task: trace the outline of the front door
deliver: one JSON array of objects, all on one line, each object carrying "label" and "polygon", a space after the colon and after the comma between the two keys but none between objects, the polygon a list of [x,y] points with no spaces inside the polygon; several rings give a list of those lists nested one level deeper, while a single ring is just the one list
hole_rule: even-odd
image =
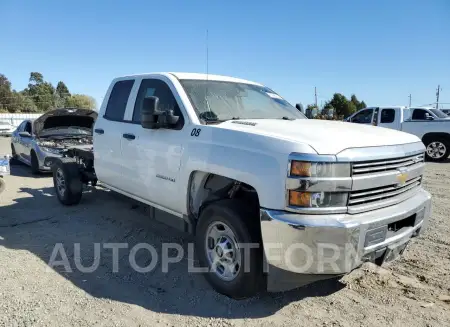
[{"label": "front door", "polygon": [[[180,190],[178,181],[183,147],[182,141],[187,131],[183,129],[184,119],[174,95],[166,82],[159,79],[142,79],[137,95],[132,117],[132,122],[125,127],[124,134],[122,138],[122,149],[124,158],[128,158],[128,163],[124,168],[124,175],[130,178],[126,191],[145,200],[176,212],[181,212],[179,197],[184,190]],[[144,129],[140,124],[140,114],[144,97],[155,96],[159,98],[159,110],[174,110],[175,115],[180,117],[176,126],[171,129]]]}]

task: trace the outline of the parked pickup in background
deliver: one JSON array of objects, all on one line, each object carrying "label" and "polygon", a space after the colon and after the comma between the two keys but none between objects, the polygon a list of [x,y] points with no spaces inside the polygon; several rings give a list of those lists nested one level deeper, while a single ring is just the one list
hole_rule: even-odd
[{"label": "parked pickup in background", "polygon": [[419,108],[397,107],[371,107],[362,109],[346,119],[348,122],[378,126],[397,130],[413,134],[419,137],[426,147],[426,158],[433,161],[443,161],[450,155],[450,117],[446,116],[441,110],[432,108]]},{"label": "parked pickup in background", "polygon": [[103,186],[148,205],[151,218],[195,235],[196,255],[201,266],[207,269],[205,276],[214,289],[233,298],[251,297],[261,290],[280,291],[348,273],[368,260],[380,264],[395,259],[403,252],[410,239],[422,233],[430,215],[432,196],[422,188],[425,147],[417,136],[397,131],[342,122],[308,119],[273,90],[258,83],[230,77],[188,73],[154,73],[115,78],[107,91],[94,126],[93,148],[68,147],[52,166],[54,185],[58,200],[65,205],[74,205],[81,201],[83,186],[100,182]]}]

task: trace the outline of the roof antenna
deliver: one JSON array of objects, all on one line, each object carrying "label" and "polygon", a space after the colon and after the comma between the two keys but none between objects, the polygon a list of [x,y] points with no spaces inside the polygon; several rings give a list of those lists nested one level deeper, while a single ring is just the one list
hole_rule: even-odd
[{"label": "roof antenna", "polygon": [[209,75],[209,46],[208,29],[206,29],[206,80],[205,99],[208,111],[211,112],[211,110],[208,99],[208,93]]}]

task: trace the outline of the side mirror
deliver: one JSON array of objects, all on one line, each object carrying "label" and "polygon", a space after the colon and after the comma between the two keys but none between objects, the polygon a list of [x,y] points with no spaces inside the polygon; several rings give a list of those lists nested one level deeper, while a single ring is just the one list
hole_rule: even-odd
[{"label": "side mirror", "polygon": [[427,113],[425,115],[425,119],[428,120],[434,120],[434,118],[431,114]]},{"label": "side mirror", "polygon": [[159,98],[154,96],[144,98],[143,105],[141,112],[141,125],[143,128],[150,129],[169,128],[177,123],[179,119],[179,116],[175,116],[172,110],[163,111],[159,110]]},{"label": "side mirror", "polygon": [[24,132],[19,132],[19,136],[26,138],[31,138],[31,134],[29,132],[23,131]]}]

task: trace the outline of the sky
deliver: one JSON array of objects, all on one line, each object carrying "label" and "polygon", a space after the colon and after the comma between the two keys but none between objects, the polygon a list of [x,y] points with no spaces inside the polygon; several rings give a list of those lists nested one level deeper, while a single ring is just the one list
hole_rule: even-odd
[{"label": "sky", "polygon": [[73,93],[81,93],[93,96],[100,106],[105,91],[114,77],[132,74],[166,71],[185,72],[206,72],[208,47],[208,73],[233,76],[255,81],[267,85],[292,103],[314,104],[314,89],[316,86],[319,106],[337,92],[349,97],[354,94],[368,105],[408,105],[410,93],[413,105],[422,105],[435,102],[438,83],[442,88],[440,102],[447,103],[450,109],[450,0],[342,1],[325,0],[309,1],[204,0],[164,1],[142,0],[112,1],[97,0],[59,1],[50,0],[42,1],[0,0],[0,73],[7,75],[16,91],[25,88],[31,71],[41,72],[46,80],[55,84],[62,79]]}]

